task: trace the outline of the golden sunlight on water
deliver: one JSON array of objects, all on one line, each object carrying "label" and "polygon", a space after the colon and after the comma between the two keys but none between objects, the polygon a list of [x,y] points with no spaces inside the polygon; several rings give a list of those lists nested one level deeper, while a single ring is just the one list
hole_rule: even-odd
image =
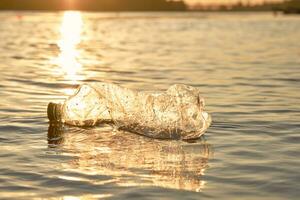
[{"label": "golden sunlight on water", "polygon": [[60,28],[61,38],[58,42],[59,50],[60,48],[60,53],[56,61],[57,65],[61,68],[59,69],[63,74],[65,79],[74,83],[83,78],[78,74],[82,69],[82,65],[78,62],[79,52],[77,46],[81,40],[81,35],[83,22],[81,13],[76,11],[66,11],[63,16],[62,21]]},{"label": "golden sunlight on water", "polygon": [[[57,12],[18,12],[23,18],[17,19],[16,12],[0,12],[0,81],[0,199],[123,199],[239,199],[284,199],[299,200],[299,173],[300,159],[295,159],[299,155],[300,129],[300,94],[299,90],[300,60],[299,54],[300,16],[280,15],[274,16],[270,13],[217,13],[143,12],[139,13]],[[47,104],[51,101],[60,101],[68,96],[78,84],[98,81],[117,82],[133,90],[151,91],[162,91],[176,82],[198,87],[205,99],[207,111],[212,114],[213,124],[201,139],[192,143],[174,140],[156,140],[127,132],[115,131],[110,126],[102,125],[93,127],[49,126],[48,133]]]}]

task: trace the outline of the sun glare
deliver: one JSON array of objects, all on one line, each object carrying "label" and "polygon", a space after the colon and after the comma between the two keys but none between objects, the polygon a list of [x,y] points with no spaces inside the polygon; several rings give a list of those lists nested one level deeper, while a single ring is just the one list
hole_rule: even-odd
[{"label": "sun glare", "polygon": [[66,80],[71,80],[69,81],[75,82],[80,79],[78,73],[82,67],[80,63],[78,62],[79,52],[76,46],[80,43],[81,39],[82,24],[83,24],[81,13],[76,11],[66,11],[63,16],[62,22],[60,28],[61,38],[58,44],[60,49],[60,53],[57,59],[58,64],[61,68],[61,69],[65,76]]}]

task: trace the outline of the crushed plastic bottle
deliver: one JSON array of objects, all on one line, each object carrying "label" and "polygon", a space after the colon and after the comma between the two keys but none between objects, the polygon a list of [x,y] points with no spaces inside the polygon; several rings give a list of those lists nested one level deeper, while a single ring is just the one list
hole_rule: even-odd
[{"label": "crushed plastic bottle", "polygon": [[177,84],[172,86],[164,92],[154,92],[156,93],[134,91],[114,84],[106,83],[96,83],[92,84],[85,84],[79,87],[76,93],[70,97],[62,104],[49,103],[48,108],[48,118],[52,121],[60,121],[69,125],[82,126],[93,126],[100,123],[111,123],[119,129],[128,131],[154,138],[165,139],[194,139],[200,137],[210,125],[211,121],[210,115],[204,111],[204,99],[201,97],[198,89],[190,86]]}]

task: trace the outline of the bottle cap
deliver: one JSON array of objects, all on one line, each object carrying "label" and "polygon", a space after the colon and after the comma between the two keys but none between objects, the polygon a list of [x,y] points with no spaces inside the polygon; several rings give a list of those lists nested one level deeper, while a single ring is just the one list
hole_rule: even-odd
[{"label": "bottle cap", "polygon": [[47,110],[48,119],[51,121],[61,121],[62,119],[62,111],[63,105],[58,103],[54,103],[50,102],[48,105]]}]

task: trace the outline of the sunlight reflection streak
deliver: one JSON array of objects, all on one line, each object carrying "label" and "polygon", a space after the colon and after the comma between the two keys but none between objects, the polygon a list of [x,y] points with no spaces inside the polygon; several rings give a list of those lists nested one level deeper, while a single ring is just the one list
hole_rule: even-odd
[{"label": "sunlight reflection streak", "polygon": [[82,65],[78,62],[79,52],[76,47],[80,43],[81,39],[81,34],[83,22],[82,20],[82,16],[80,12],[72,11],[66,11],[63,16],[63,17],[60,29],[61,37],[60,41],[57,43],[60,49],[60,53],[57,59],[57,63],[60,67],[63,73],[66,80],[72,81],[72,83],[75,83],[82,78],[78,74],[82,69]]}]

